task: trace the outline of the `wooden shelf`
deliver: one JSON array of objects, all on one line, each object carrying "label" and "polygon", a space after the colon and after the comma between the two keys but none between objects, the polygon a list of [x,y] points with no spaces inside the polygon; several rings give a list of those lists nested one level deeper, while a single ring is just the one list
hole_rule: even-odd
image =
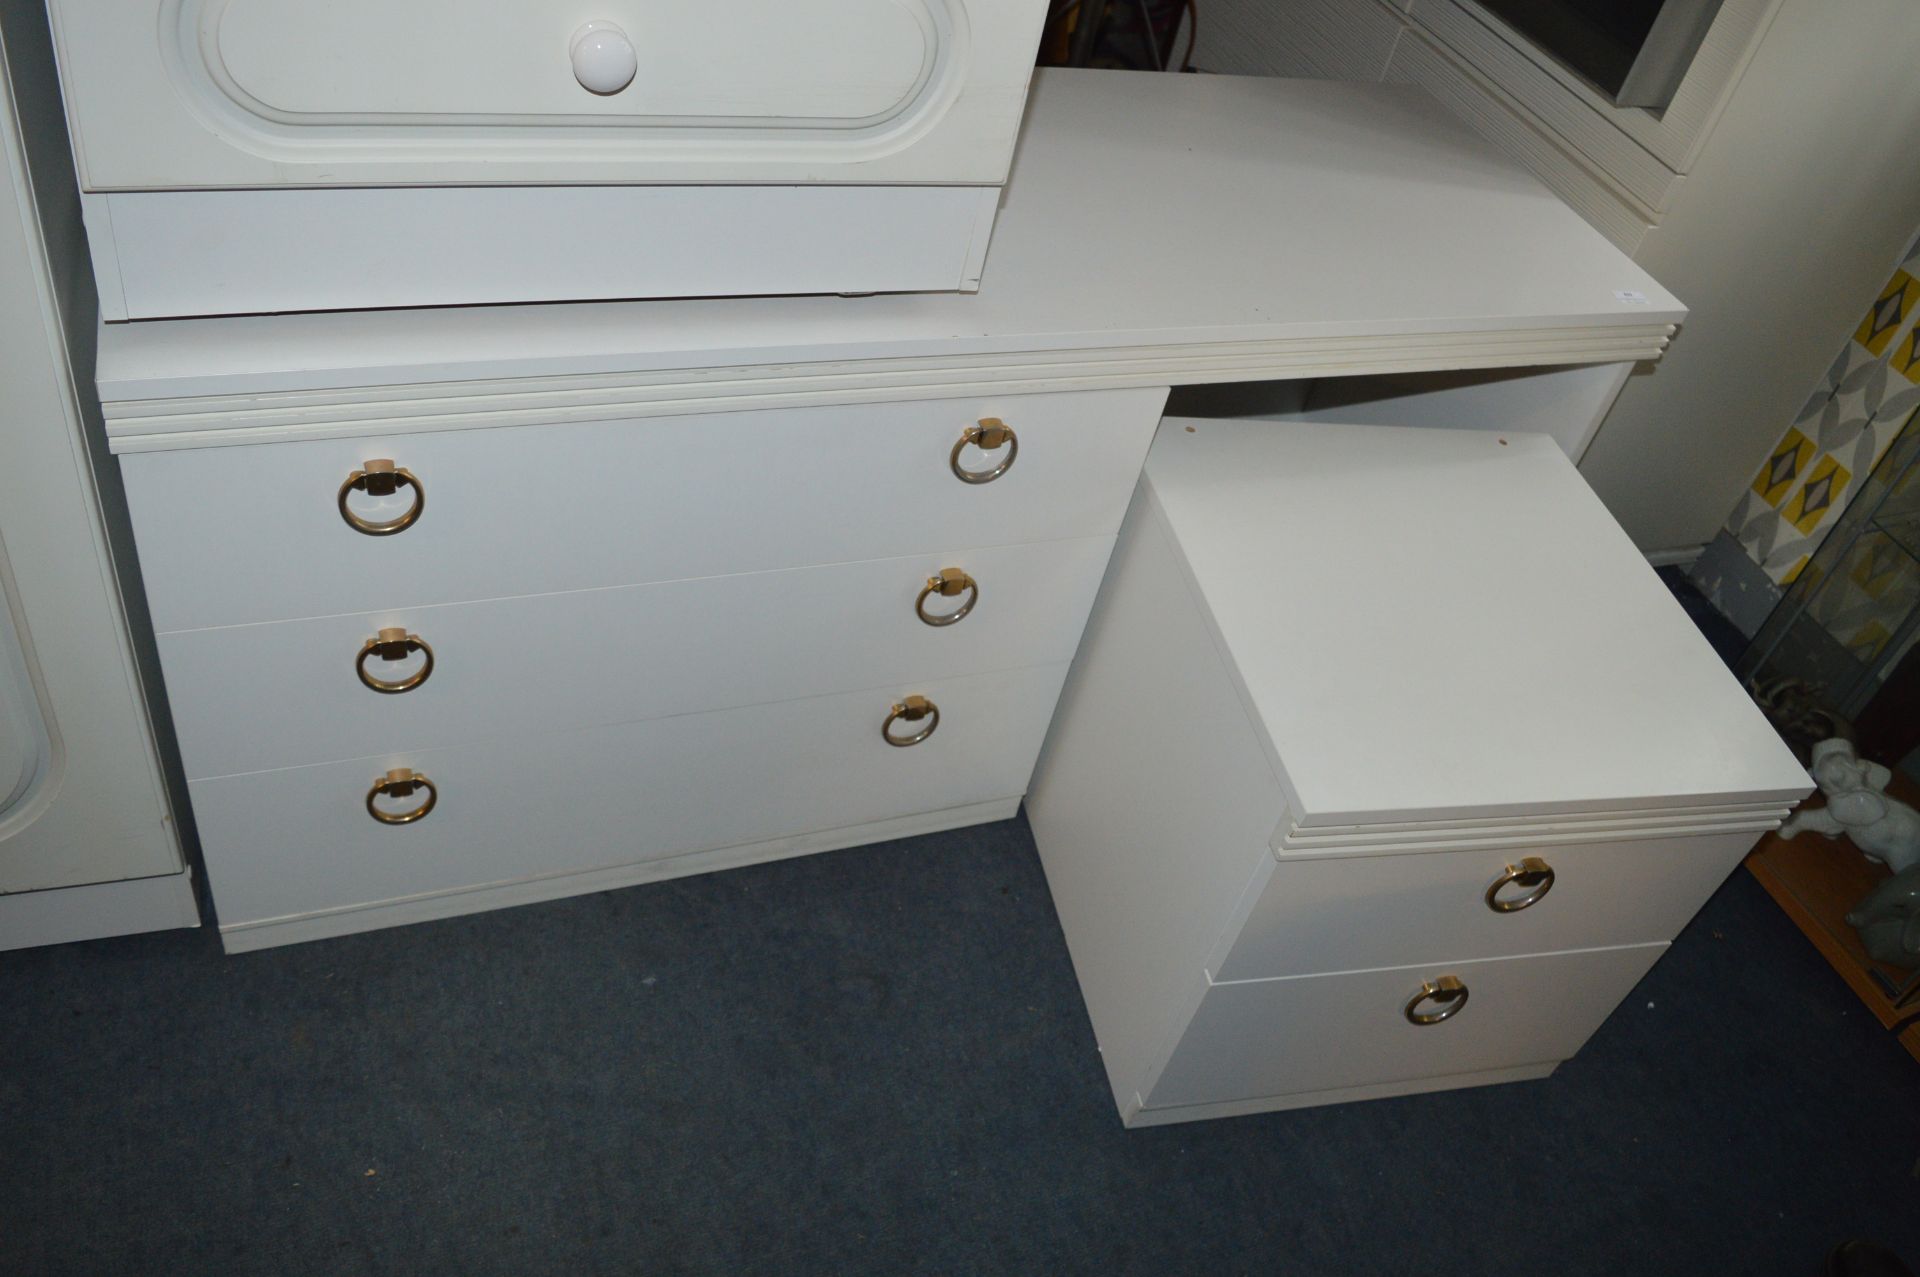
[{"label": "wooden shelf", "polygon": [[[1788,842],[1771,833],[1746,857],[1747,868],[1822,953],[1884,1027],[1892,1028],[1907,1020],[1897,1035],[1910,1054],[1920,1061],[1920,1006],[1899,1010],[1871,974],[1875,969],[1899,985],[1912,974],[1873,960],[1866,953],[1855,930],[1844,921],[1846,912],[1889,873],[1884,867],[1867,860],[1848,841],[1803,834]],[[1891,792],[1909,803],[1915,800],[1917,787],[1897,776]]]}]

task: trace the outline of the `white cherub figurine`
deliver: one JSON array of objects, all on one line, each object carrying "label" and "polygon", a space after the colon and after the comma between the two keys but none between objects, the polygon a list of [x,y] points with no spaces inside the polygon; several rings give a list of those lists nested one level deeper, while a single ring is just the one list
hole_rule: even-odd
[{"label": "white cherub figurine", "polygon": [[1781,826],[1780,836],[1787,840],[1805,830],[1831,838],[1844,833],[1866,857],[1884,863],[1896,874],[1920,863],[1920,811],[1883,793],[1892,776],[1886,767],[1859,758],[1851,741],[1834,737],[1813,745],[1811,773],[1828,800],[1825,808],[1800,809]]}]

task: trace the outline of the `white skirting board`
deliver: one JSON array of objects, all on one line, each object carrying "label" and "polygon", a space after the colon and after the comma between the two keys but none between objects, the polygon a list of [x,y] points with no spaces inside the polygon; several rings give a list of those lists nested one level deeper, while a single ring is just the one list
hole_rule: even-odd
[{"label": "white skirting board", "polygon": [[199,927],[200,920],[188,871],[161,876],[0,895],[0,951],[172,929]]},{"label": "white skirting board", "polygon": [[1017,814],[1021,798],[1014,797],[856,826],[683,855],[662,860],[536,877],[221,928],[223,947],[231,954],[427,921],[756,864],[1007,819]]},{"label": "white skirting board", "polygon": [[791,294],[970,291],[978,287],[999,199],[998,186],[719,186],[715,185],[306,189],[87,193],[82,200],[104,320],[527,302]]}]

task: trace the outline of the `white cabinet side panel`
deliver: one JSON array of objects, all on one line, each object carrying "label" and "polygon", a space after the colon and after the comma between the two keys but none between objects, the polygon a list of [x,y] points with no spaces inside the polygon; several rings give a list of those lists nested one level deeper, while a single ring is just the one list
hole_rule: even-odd
[{"label": "white cabinet side panel", "polygon": [[1136,495],[1027,797],[1028,817],[1116,1099],[1125,1110],[1156,1056],[1178,1030],[1179,1004],[1204,982],[1203,963],[1249,879],[1270,856],[1266,844],[1283,806],[1278,785],[1185,581],[1160,518],[1144,491]]},{"label": "white cabinet side panel", "polygon": [[1301,416],[1320,421],[1543,433],[1552,437],[1577,464],[1634,365],[1622,362],[1507,373],[1417,374],[1360,379],[1326,378],[1315,383]]},{"label": "white cabinet side panel", "polygon": [[0,814],[0,894],[180,873],[182,865],[161,787],[159,768],[108,551],[56,306],[10,83],[0,83],[0,341],[0,551],[18,645],[15,694],[34,696],[44,728],[43,773],[14,806]]}]

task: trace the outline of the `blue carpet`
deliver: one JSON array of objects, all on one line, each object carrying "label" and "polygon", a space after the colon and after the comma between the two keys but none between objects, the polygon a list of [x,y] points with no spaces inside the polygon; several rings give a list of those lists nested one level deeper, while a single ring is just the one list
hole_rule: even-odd
[{"label": "blue carpet", "polygon": [[1133,1132],[1119,1127],[1025,822],[1016,822],[234,958],[205,933],[177,933],[0,955],[0,1271],[9,1274],[746,1274],[1811,1274],[1834,1241],[1864,1234],[1920,1257],[1920,1071],[1744,872],[1734,876],[1579,1058],[1541,1082]]}]

